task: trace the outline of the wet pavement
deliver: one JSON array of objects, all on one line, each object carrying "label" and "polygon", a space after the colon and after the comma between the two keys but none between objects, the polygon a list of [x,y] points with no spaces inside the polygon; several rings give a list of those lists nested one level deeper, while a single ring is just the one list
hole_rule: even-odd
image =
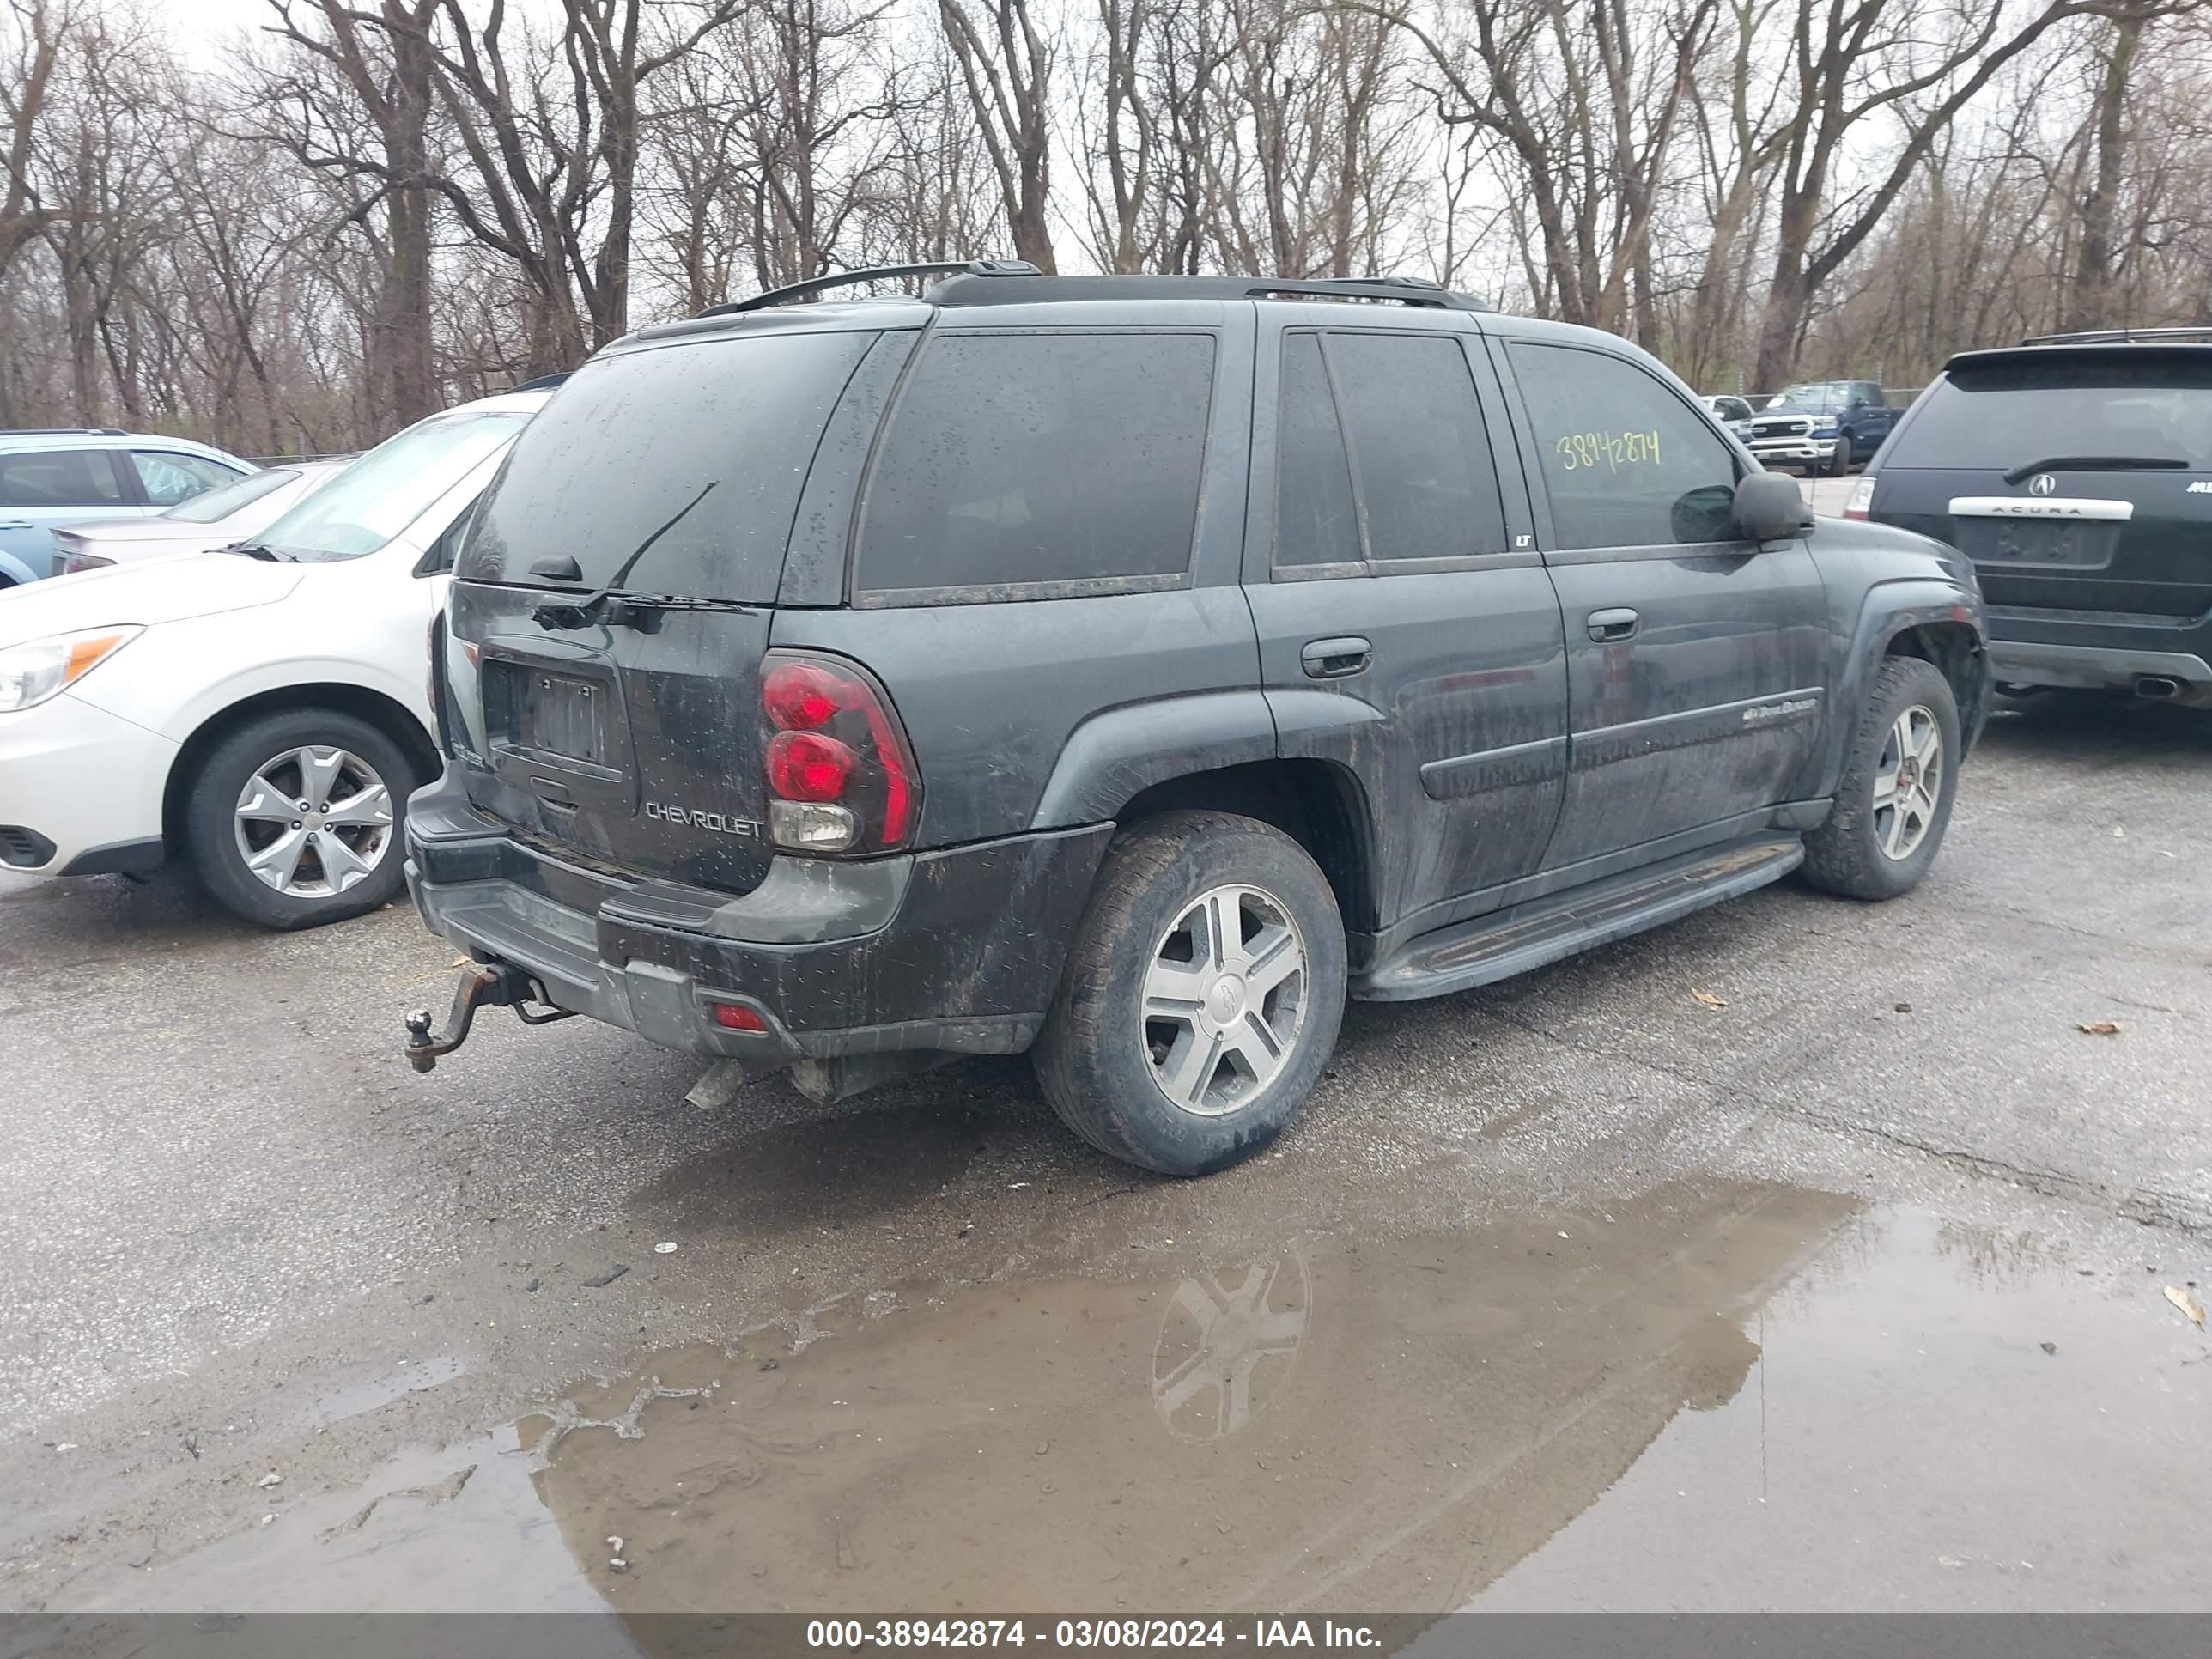
[{"label": "wet pavement", "polygon": [[273,1522],[146,1571],[83,1583],[72,1602],[90,1611],[1000,1613],[1040,1608],[1348,1613],[1495,1611],[2161,1611],[2203,1604],[2202,1470],[2212,1449],[2212,1345],[2184,1339],[2142,1271],[2110,1279],[2039,1242],[1780,1186],[1668,1186],[1601,1213],[1563,1212],[1391,1241],[1288,1237],[1270,1254],[1234,1261],[1155,1263],[1120,1277],[1009,1277],[947,1290],[911,1286],[820,1311],[803,1332],[641,1353],[617,1377],[578,1382],[477,1439],[392,1457],[352,1489],[316,1494]]},{"label": "wet pavement", "polygon": [[216,915],[181,881],[86,883],[0,903],[9,1136],[0,1145],[0,1610],[823,1611],[2208,1610],[2212,1342],[2166,1295],[2212,1286],[2212,719],[2058,702],[2008,709],[1972,763],[1950,845],[1919,895],[1870,910],[1784,886],[1508,985],[1431,1004],[1356,1009],[1316,1103],[1275,1154],[1202,1183],[1155,1182],[1091,1153],[1053,1123],[1018,1061],[967,1064],[823,1112],[769,1081],[714,1113],[684,1104],[687,1065],[611,1030],[494,1024],[429,1079],[398,1060],[396,1015],[445,979],[452,958],[398,910],[307,936],[258,936]]}]

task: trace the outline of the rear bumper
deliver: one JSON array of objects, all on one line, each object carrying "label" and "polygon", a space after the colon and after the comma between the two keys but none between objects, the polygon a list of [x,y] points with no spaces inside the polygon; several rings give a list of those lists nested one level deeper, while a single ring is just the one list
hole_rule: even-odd
[{"label": "rear bumper", "polygon": [[1988,652],[1997,681],[2062,687],[2134,689],[2142,681],[2172,682],[2177,689],[2168,700],[2196,704],[2212,704],[2212,625],[2191,627],[2150,623],[2131,624],[2087,613],[2068,613],[2066,618],[2033,617],[1994,606],[1989,612]]},{"label": "rear bumper", "polygon": [[[1007,1054],[1027,1048],[1040,1029],[1112,825],[1022,836],[953,849],[852,863],[779,856],[761,886],[740,897],[605,873],[523,844],[473,809],[444,781],[412,798],[407,820],[409,888],[426,925],[480,961],[510,963],[536,981],[550,1004],[623,1027],[671,1048],[761,1066],[916,1050]],[[714,1023],[714,1007],[732,1001],[751,1007],[766,1030],[736,1031]]]}]

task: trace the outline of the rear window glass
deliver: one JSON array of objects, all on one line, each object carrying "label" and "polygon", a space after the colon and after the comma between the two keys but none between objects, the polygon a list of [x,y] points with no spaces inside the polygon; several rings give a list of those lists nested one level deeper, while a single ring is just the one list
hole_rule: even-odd
[{"label": "rear window glass", "polygon": [[574,374],[517,441],[468,538],[458,574],[473,580],[539,586],[550,585],[529,568],[544,558],[574,557],[587,586],[755,603],[773,601],[801,489],[818,441],[851,373],[878,337],[859,332],[744,336],[599,357]]},{"label": "rear window glass", "polygon": [[2014,362],[1956,369],[1930,389],[1883,465],[1917,468],[2007,471],[2042,460],[2069,457],[2178,461],[2194,470],[2212,470],[2212,353],[2199,361],[2085,359],[2081,354],[2054,354],[2048,361]]},{"label": "rear window glass", "polygon": [[928,347],[902,396],[866,489],[856,572],[860,588],[878,592],[1180,576],[1191,562],[1213,370],[1213,341],[1207,335],[1059,334],[941,336]]},{"label": "rear window glass", "polygon": [[300,473],[289,468],[271,468],[244,477],[229,484],[206,492],[168,509],[159,516],[173,520],[198,524],[215,524],[299,478]]}]

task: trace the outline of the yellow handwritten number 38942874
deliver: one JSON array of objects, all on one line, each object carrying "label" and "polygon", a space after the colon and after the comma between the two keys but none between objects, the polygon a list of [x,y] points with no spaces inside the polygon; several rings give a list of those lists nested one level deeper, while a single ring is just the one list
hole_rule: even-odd
[{"label": "yellow handwritten number 38942874", "polygon": [[1555,453],[1562,458],[1564,471],[1602,468],[1617,472],[1625,467],[1659,464],[1661,459],[1660,434],[1656,428],[1646,431],[1629,430],[1618,432],[1589,431],[1565,434],[1555,442]]}]

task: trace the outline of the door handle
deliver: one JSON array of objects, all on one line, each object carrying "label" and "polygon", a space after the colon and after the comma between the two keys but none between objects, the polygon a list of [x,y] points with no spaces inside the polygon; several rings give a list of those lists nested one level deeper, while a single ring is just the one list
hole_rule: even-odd
[{"label": "door handle", "polygon": [[1638,613],[1632,608],[1620,607],[1601,610],[1590,613],[1587,619],[1587,634],[1593,641],[1606,643],[1624,641],[1634,637],[1640,625]]},{"label": "door handle", "polygon": [[1357,635],[1315,640],[1305,644],[1301,652],[1301,662],[1307,677],[1321,679],[1350,677],[1365,672],[1371,664],[1372,648],[1370,640]]},{"label": "door handle", "polygon": [[22,530],[34,528],[29,520],[0,520],[0,530]]}]

